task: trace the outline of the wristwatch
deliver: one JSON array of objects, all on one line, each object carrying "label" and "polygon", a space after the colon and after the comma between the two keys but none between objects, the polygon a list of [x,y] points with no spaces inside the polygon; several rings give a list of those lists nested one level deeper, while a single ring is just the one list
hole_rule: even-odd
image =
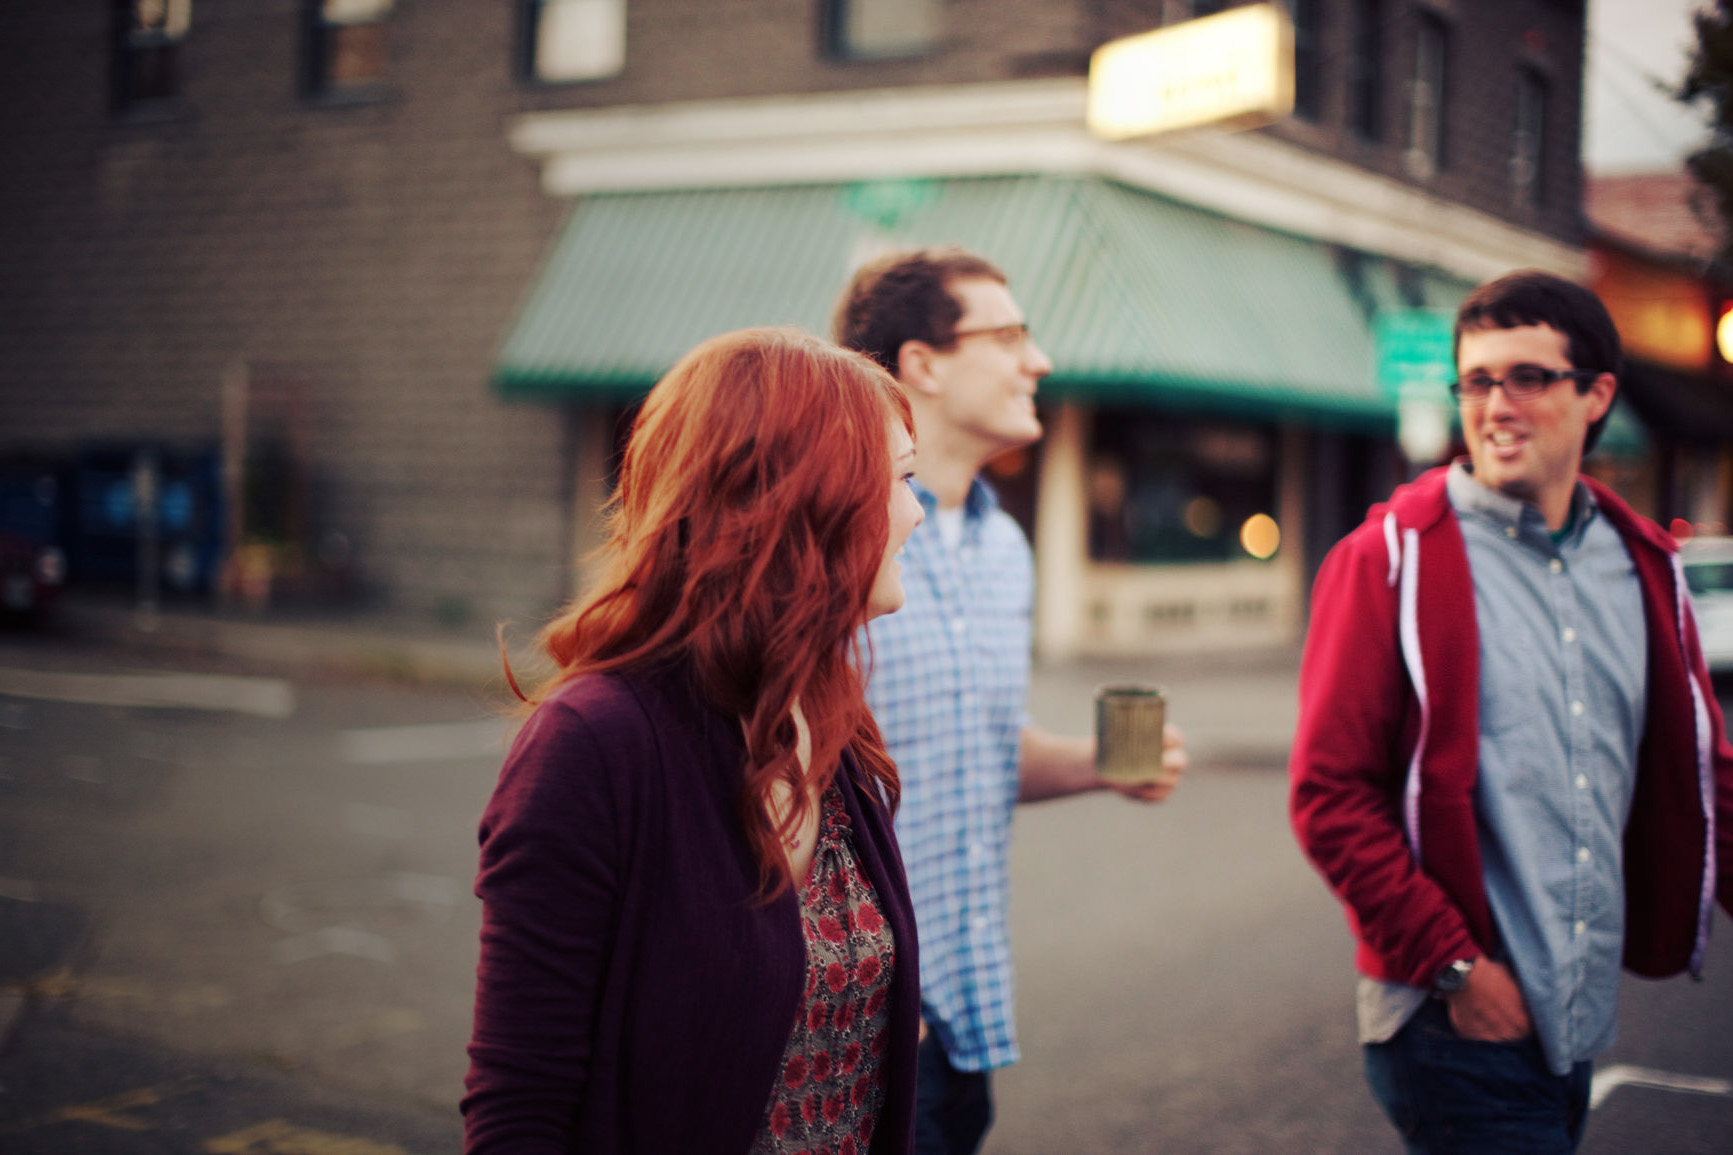
[{"label": "wristwatch", "polygon": [[1477,959],[1459,959],[1448,964],[1439,971],[1433,983],[1433,993],[1444,997],[1461,991],[1466,987],[1470,973]]}]

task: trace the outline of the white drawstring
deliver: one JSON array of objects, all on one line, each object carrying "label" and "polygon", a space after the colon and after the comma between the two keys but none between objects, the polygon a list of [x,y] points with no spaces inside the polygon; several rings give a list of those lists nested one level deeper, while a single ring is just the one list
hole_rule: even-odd
[{"label": "white drawstring", "polygon": [[1696,755],[1700,800],[1705,819],[1704,874],[1700,890],[1697,933],[1689,969],[1692,976],[1700,976],[1708,945],[1716,880],[1716,819],[1711,768],[1711,732],[1705,696],[1695,674],[1687,646],[1688,626],[1694,625],[1681,556],[1676,552],[1670,555],[1674,575],[1679,649],[1693,701]]},{"label": "white drawstring", "polygon": [[[1421,859],[1421,840],[1419,816],[1422,758],[1429,730],[1430,713],[1428,693],[1418,631],[1417,601],[1418,533],[1413,528],[1403,531],[1403,549],[1401,555],[1401,585],[1399,595],[1399,636],[1404,658],[1420,709],[1420,722],[1404,789],[1404,817],[1413,856],[1417,862]],[[1387,534],[1394,535],[1394,522],[1386,520]]]}]

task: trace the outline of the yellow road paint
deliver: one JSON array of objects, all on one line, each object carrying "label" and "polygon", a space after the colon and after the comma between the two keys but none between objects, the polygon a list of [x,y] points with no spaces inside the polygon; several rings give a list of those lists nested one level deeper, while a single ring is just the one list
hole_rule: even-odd
[{"label": "yellow road paint", "polygon": [[207,1142],[204,1150],[211,1155],[407,1155],[401,1147],[294,1126],[283,1120],[274,1119]]},{"label": "yellow road paint", "polygon": [[168,1098],[187,1093],[199,1086],[199,1080],[188,1079],[175,1083],[137,1089],[93,1103],[63,1107],[56,1113],[61,1120],[90,1122],[122,1130],[138,1131],[149,1130],[153,1126],[148,1121],[120,1114],[119,1112],[155,1105]]},{"label": "yellow road paint", "polygon": [[146,1131],[154,1127],[149,1121],[121,1113],[158,1104],[169,1098],[191,1092],[202,1084],[199,1079],[187,1079],[177,1082],[136,1089],[94,1102],[64,1106],[45,1115],[0,1129],[0,1135],[20,1133],[66,1122],[85,1122],[127,1131]]},{"label": "yellow road paint", "polygon": [[221,1009],[233,1002],[230,992],[213,984],[171,990],[161,989],[135,979],[79,976],[67,969],[43,973],[7,990],[55,1002],[62,1002],[75,998],[91,1002],[124,1003],[171,1010],[181,1015],[190,1016],[203,1011]]},{"label": "yellow road paint", "polygon": [[21,993],[32,995],[51,1001],[60,1001],[75,993],[78,988],[78,980],[70,970],[61,969],[40,974],[26,980],[21,987]]}]

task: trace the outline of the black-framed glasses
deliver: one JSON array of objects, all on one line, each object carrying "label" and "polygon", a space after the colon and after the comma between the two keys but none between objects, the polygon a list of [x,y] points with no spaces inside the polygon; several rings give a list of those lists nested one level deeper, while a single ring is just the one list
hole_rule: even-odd
[{"label": "black-framed glasses", "polygon": [[1010,351],[1019,352],[1027,346],[1031,339],[1031,334],[1027,321],[1012,324],[953,331],[952,342],[971,336],[988,336],[997,343]]},{"label": "black-framed glasses", "polygon": [[1471,403],[1484,403],[1495,386],[1504,388],[1507,397],[1513,400],[1524,400],[1538,396],[1558,381],[1568,379],[1578,382],[1592,381],[1601,375],[1599,370],[1555,369],[1525,364],[1513,367],[1503,379],[1495,378],[1485,373],[1475,373],[1450,384],[1451,393],[1461,400]]}]

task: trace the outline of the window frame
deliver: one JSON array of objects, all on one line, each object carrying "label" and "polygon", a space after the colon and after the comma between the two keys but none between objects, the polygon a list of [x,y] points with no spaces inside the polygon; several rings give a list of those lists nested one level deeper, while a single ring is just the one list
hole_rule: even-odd
[{"label": "window frame", "polygon": [[1293,30],[1294,62],[1294,97],[1293,116],[1308,123],[1320,123],[1323,118],[1324,58],[1323,31],[1323,16],[1324,0],[1288,0],[1287,6]]},{"label": "window frame", "polygon": [[628,34],[629,0],[615,0],[620,10],[621,24],[621,41],[618,67],[611,72],[569,77],[546,77],[539,72],[537,61],[540,47],[541,15],[562,0],[517,0],[517,34],[514,49],[514,72],[519,83],[532,88],[564,88],[569,86],[598,84],[616,80],[625,74],[629,61],[629,38]]},{"label": "window frame", "polygon": [[[1407,139],[1404,150],[1404,162],[1411,175],[1419,179],[1430,179],[1449,165],[1448,132],[1448,108],[1450,96],[1451,29],[1445,15],[1426,7],[1415,9],[1412,43],[1413,53],[1407,91]],[[1433,58],[1436,62],[1436,77],[1425,75]],[[1426,50],[1436,46],[1435,55]]]},{"label": "window frame", "polygon": [[840,62],[860,62],[865,63],[922,59],[942,52],[945,37],[943,30],[947,5],[945,0],[925,0],[937,13],[939,28],[930,40],[899,48],[878,50],[853,48],[848,36],[850,8],[857,3],[872,3],[876,0],[823,0],[821,8],[820,33],[821,51],[829,59]]},{"label": "window frame", "polygon": [[395,13],[395,0],[386,0],[377,19],[347,25],[327,20],[324,14],[325,0],[301,0],[301,50],[299,89],[302,98],[312,103],[331,105],[369,103],[383,98],[389,91],[390,39],[388,33],[382,50],[384,61],[377,76],[340,84],[330,74],[334,30],[346,26],[369,25],[388,26]]},{"label": "window frame", "polygon": [[1548,143],[1547,120],[1550,103],[1550,81],[1539,69],[1524,65],[1517,69],[1509,168],[1511,201],[1521,209],[1537,210],[1545,206],[1547,197],[1546,168],[1546,152]]},{"label": "window frame", "polygon": [[1385,0],[1353,0],[1348,38],[1347,99],[1346,121],[1350,134],[1369,145],[1382,143],[1385,138],[1383,44]]},{"label": "window frame", "polygon": [[[190,34],[192,14],[192,0],[162,0],[164,27],[158,30],[136,28],[141,0],[110,0],[110,110],[115,116],[152,118],[177,115],[184,99],[184,44]],[[143,92],[136,65],[148,55],[155,55],[167,64],[162,71],[168,76],[166,91]],[[180,28],[173,28],[177,7],[180,14]]]}]

